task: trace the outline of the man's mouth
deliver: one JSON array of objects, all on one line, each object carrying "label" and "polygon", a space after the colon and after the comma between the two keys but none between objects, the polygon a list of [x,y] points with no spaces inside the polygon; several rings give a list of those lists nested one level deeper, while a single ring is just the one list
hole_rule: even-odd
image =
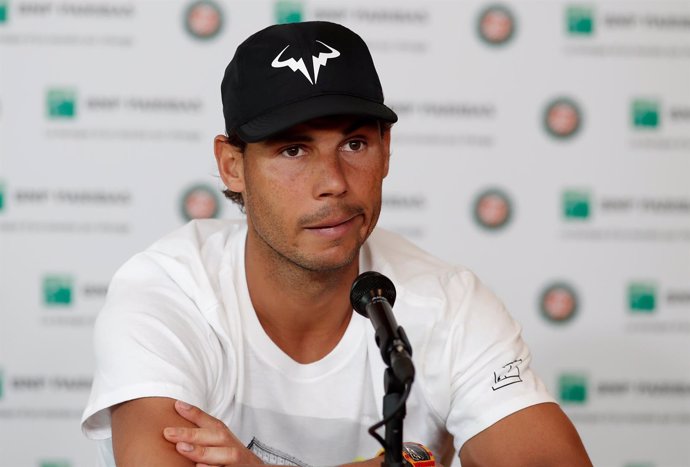
[{"label": "man's mouth", "polygon": [[325,229],[334,228],[346,224],[359,214],[350,215],[335,217],[336,218],[331,218],[320,221],[316,224],[305,227],[305,228],[314,230],[315,229]]},{"label": "man's mouth", "polygon": [[305,230],[318,236],[326,239],[333,240],[343,237],[352,231],[355,227],[359,225],[358,220],[363,218],[363,213],[351,213],[346,215],[340,215],[336,217],[329,217],[306,226]]}]

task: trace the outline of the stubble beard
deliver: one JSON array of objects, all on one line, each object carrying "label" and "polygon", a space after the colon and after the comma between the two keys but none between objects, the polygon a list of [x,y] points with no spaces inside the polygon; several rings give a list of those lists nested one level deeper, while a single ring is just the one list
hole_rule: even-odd
[{"label": "stubble beard", "polygon": [[[278,224],[279,216],[273,214],[271,207],[259,200],[255,200],[250,196],[246,196],[245,200],[247,207],[246,212],[252,229],[256,235],[257,239],[262,245],[264,250],[271,258],[276,266],[276,273],[304,276],[304,274],[321,277],[345,270],[358,260],[360,250],[375,225],[380,209],[380,201],[375,210],[375,217],[364,238],[358,238],[355,245],[344,258],[335,262],[324,258],[320,258],[318,254],[311,255],[305,254],[297,248],[289,245],[285,240],[288,229],[284,224]],[[298,228],[316,223],[327,217],[334,211],[354,216],[365,214],[362,208],[345,205],[325,207],[312,214],[298,219],[297,224]],[[251,213],[259,214],[253,217]]]}]

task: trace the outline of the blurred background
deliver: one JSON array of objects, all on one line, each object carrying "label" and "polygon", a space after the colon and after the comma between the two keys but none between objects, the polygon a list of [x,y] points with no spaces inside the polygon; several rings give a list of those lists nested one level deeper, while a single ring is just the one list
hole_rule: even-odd
[{"label": "blurred background", "polygon": [[0,0],[0,465],[19,467],[93,467],[96,448],[80,434],[79,419],[92,382],[92,324],[103,302],[111,276],[128,257],[194,217],[241,218],[240,210],[223,199],[212,151],[212,138],[223,131],[219,83],[236,46],[250,34],[272,23],[318,20],[339,22],[357,31],[368,43],[377,64],[387,100],[401,118],[394,128],[391,172],[384,185],[384,206],[380,225],[400,233],[443,259],[472,268],[503,300],[521,325],[534,356],[534,366],[576,425],[597,467],[677,467],[690,465],[690,161],[690,1],[520,1],[499,3],[471,1],[242,1]]}]

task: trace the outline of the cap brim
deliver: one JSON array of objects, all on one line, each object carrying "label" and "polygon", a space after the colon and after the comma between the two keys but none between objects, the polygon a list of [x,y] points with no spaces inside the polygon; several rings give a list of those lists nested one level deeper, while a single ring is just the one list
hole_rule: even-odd
[{"label": "cap brim", "polygon": [[288,129],[293,126],[315,118],[338,115],[358,115],[372,117],[391,123],[396,122],[398,118],[394,111],[382,104],[354,96],[344,95],[321,95],[290,104],[253,119],[237,128],[236,130],[241,139],[250,143],[262,141],[275,134]]}]

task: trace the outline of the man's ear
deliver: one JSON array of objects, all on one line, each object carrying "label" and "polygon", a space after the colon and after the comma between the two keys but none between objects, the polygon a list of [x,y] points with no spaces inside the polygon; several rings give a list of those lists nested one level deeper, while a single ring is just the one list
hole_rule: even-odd
[{"label": "man's ear", "polygon": [[389,170],[389,165],[391,153],[390,147],[391,139],[391,128],[388,128],[383,132],[382,137],[384,156],[385,157],[384,164],[384,168],[383,175],[384,179],[387,175]]},{"label": "man's ear", "polygon": [[227,137],[222,135],[217,135],[214,140],[214,152],[220,176],[225,186],[233,192],[243,193],[245,186],[243,165],[244,157],[243,152],[237,147],[229,143]]}]

